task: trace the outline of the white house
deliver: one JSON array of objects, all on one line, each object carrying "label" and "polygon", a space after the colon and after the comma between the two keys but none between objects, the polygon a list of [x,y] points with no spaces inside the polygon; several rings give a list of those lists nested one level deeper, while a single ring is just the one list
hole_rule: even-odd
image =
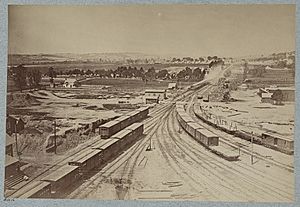
[{"label": "white house", "polygon": [[63,84],[63,87],[68,88],[75,88],[79,86],[80,85],[78,81],[76,79],[72,78],[66,78]]}]

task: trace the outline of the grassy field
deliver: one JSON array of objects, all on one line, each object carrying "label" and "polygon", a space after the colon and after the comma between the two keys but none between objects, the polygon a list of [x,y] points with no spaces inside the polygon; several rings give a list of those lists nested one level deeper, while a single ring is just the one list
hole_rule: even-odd
[{"label": "grassy field", "polygon": [[[120,78],[116,79],[95,78],[91,79],[88,79],[81,82],[82,85],[99,85],[112,86],[116,88],[127,89],[167,89],[168,85],[168,83],[172,82],[176,82],[174,81],[166,81],[168,80],[160,81],[157,80],[149,81],[146,83],[139,79],[122,79]],[[180,87],[184,87],[192,84],[196,82],[180,82],[179,85]]]}]

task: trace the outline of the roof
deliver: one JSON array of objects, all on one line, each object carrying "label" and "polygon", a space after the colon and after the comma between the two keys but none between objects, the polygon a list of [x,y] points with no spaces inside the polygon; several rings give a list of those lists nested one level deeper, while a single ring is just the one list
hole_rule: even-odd
[{"label": "roof", "polygon": [[194,122],[191,122],[187,124],[195,129],[203,129],[203,127],[199,124]]},{"label": "roof", "polygon": [[69,78],[64,81],[69,83],[72,82],[76,82],[78,80],[75,79]]},{"label": "roof", "polygon": [[202,134],[204,134],[207,138],[210,137],[219,137],[217,135],[208,130],[204,128],[200,129],[197,129],[197,131],[198,131]]},{"label": "roof", "polygon": [[120,117],[119,117],[113,121],[118,121],[118,122],[126,120],[130,118],[127,114],[125,115],[124,115]]},{"label": "roof", "polygon": [[103,150],[107,148],[115,143],[119,141],[119,139],[111,138],[110,137],[109,142],[107,142],[103,145],[102,145],[100,149]]},{"label": "roof", "polygon": [[136,115],[140,113],[140,111],[132,111],[126,114],[127,116],[131,116]]},{"label": "roof", "polygon": [[123,130],[122,130],[117,133],[113,135],[112,134],[112,138],[118,139],[122,139],[127,135],[131,133],[131,130],[127,130],[127,128]]},{"label": "roof", "polygon": [[7,134],[6,135],[6,146],[7,146],[11,145],[15,143],[15,139],[14,139],[10,136]]},{"label": "roof", "polygon": [[51,181],[55,182],[66,176],[77,169],[78,169],[78,166],[64,165],[58,169],[42,179],[44,181]]},{"label": "roof", "polygon": [[92,145],[91,148],[94,149],[101,149],[101,147],[105,145],[107,143],[111,141],[111,139],[100,139],[100,144],[99,142]]},{"label": "roof", "polygon": [[133,124],[127,127],[126,129],[133,130],[134,130],[144,125],[142,124],[144,123],[133,123]]},{"label": "roof", "polygon": [[148,96],[150,97],[145,97],[146,100],[158,100],[160,98],[157,96]]},{"label": "roof", "polygon": [[295,91],[295,87],[268,87],[270,88],[266,88],[266,90],[283,90],[281,91],[290,90]]},{"label": "roof", "polygon": [[11,165],[19,162],[20,161],[16,158],[8,155],[5,155],[5,167],[7,167]]},{"label": "roof", "polygon": [[33,185],[28,186],[31,188],[27,188],[28,190],[28,191],[17,198],[29,198],[40,191],[41,190],[45,188],[50,187],[51,184],[49,182],[41,181],[32,181],[34,182]]},{"label": "roof", "polygon": [[173,88],[177,86],[177,83],[169,83],[168,86],[168,88]]},{"label": "roof", "polygon": [[276,138],[284,140],[293,142],[294,141],[292,137],[285,137],[276,133],[270,132],[263,132],[262,135],[266,135]]},{"label": "roof", "polygon": [[138,108],[137,111],[144,111],[149,109],[149,106],[145,106],[145,107]]},{"label": "roof", "polygon": [[263,98],[272,98],[272,95],[274,94],[270,93],[262,93],[261,96]]},{"label": "roof", "polygon": [[166,91],[165,90],[153,89],[147,89],[146,88],[145,93],[165,93]]},{"label": "roof", "polygon": [[101,127],[108,128],[109,128],[115,125],[116,124],[120,122],[116,120],[111,120],[113,121],[110,121],[104,124],[100,125],[100,129]]},{"label": "roof", "polygon": [[14,197],[19,198],[28,198],[35,194],[36,193],[40,190],[45,188],[46,187],[50,185],[50,183],[49,182],[41,181],[33,181],[30,183],[27,184],[29,185],[25,185],[23,189],[22,187],[22,190],[18,191],[14,194]]},{"label": "roof", "polygon": [[101,152],[98,150],[93,150],[93,149],[89,151],[90,152],[78,160],[76,161],[79,163],[83,163],[90,159],[91,158],[99,154]]},{"label": "roof", "polygon": [[94,151],[93,149],[88,149],[80,152],[83,152],[80,154],[75,154],[71,160],[70,162],[78,161],[79,160],[85,157]]}]

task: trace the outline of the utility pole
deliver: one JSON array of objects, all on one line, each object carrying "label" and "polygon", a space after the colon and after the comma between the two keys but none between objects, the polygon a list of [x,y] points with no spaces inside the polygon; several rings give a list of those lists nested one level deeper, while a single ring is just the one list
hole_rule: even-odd
[{"label": "utility pole", "polygon": [[54,151],[55,149],[55,154],[57,154],[57,149],[56,151],[57,147],[56,136],[56,119],[54,119],[54,146],[55,144],[54,148],[55,147]]},{"label": "utility pole", "polygon": [[14,129],[15,133],[16,149],[16,152],[19,159],[20,161],[20,155],[18,149],[17,135],[17,120],[15,123],[15,131]]},{"label": "utility pole", "polygon": [[251,133],[251,146],[252,144],[251,149],[252,147],[251,152],[251,163],[253,166],[253,130]]}]

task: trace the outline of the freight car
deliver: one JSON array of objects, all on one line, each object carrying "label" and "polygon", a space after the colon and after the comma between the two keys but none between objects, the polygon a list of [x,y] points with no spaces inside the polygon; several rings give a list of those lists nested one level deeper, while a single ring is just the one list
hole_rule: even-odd
[{"label": "freight car", "polygon": [[149,107],[143,107],[141,108],[136,110],[122,116],[116,119],[104,124],[99,127],[99,132],[102,138],[106,139],[121,130],[135,122],[139,121],[142,119],[146,118],[149,112]]},{"label": "freight car", "polygon": [[64,190],[70,186],[78,179],[79,175],[79,167],[77,166],[64,165],[58,169],[42,179],[42,181],[46,181],[50,183],[51,185],[51,194],[56,195],[58,195],[61,190]]},{"label": "freight car", "polygon": [[184,103],[177,103],[176,105],[176,109],[178,109],[177,114],[178,121],[183,128],[197,141],[199,142],[207,148],[211,150],[211,151],[229,161],[237,160],[239,156],[235,151],[226,149],[222,146],[219,146],[219,137],[213,133],[197,123],[184,111],[182,111],[182,108],[184,108]]},{"label": "freight car", "polygon": [[118,146],[119,144],[120,149],[124,149],[124,150],[130,146],[135,140],[143,134],[143,124],[141,123],[134,123],[123,130],[119,132],[112,136],[112,138],[117,139],[119,139]]},{"label": "freight car", "polygon": [[15,197],[23,199],[24,198],[49,198],[51,195],[51,185],[49,182],[43,181],[34,181],[28,185],[16,194],[13,196]]},{"label": "freight car", "polygon": [[79,168],[79,175],[82,176],[96,167],[99,166],[100,162],[100,157],[101,151],[92,149],[86,149],[82,155],[80,156],[75,155],[69,162],[69,165],[78,166]]}]

